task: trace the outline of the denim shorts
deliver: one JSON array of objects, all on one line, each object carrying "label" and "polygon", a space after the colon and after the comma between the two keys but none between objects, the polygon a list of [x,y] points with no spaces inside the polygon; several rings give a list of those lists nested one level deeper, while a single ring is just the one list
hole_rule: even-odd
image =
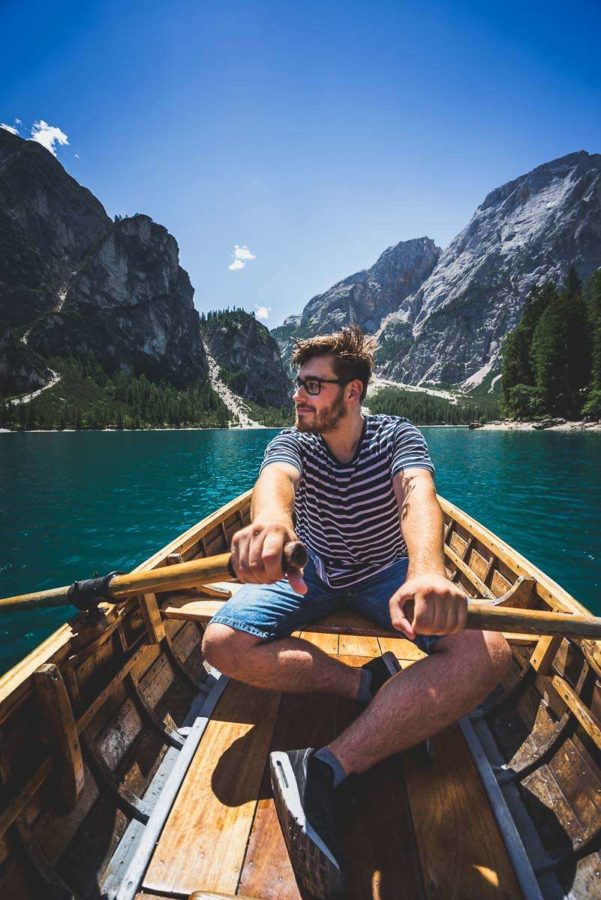
[{"label": "denim shorts", "polygon": [[[319,577],[311,557],[304,570],[304,578],[309,591],[304,595],[296,593],[285,579],[272,584],[244,584],[211,621],[251,634],[265,641],[281,638],[301,629],[334,612],[353,612],[363,615],[384,630],[393,631],[389,608],[389,599],[407,578],[408,558],[403,558],[370,577],[350,587],[336,589],[331,587]],[[414,643],[427,654],[432,651],[440,637],[434,636],[418,635]]]}]

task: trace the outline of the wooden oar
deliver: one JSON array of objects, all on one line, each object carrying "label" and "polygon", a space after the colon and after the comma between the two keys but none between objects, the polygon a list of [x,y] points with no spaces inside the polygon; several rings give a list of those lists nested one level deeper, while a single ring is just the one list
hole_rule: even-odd
[{"label": "wooden oar", "polygon": [[[231,553],[224,554],[151,570],[117,574],[75,583],[69,586],[0,600],[0,612],[43,607],[63,606],[72,603],[80,609],[92,609],[101,601],[118,602],[138,594],[186,589],[218,581],[234,580],[236,576],[231,564]],[[472,629],[547,635],[559,634],[569,637],[601,640],[601,618],[545,611],[495,606],[490,602],[478,598],[469,600],[467,628]],[[284,571],[298,570],[306,564],[307,554],[303,545],[297,541],[285,545],[283,557]]]},{"label": "wooden oar", "polygon": [[478,599],[468,601],[468,617],[466,627],[472,629],[521,633],[540,635],[562,635],[566,637],[575,637],[601,640],[601,617],[585,616],[547,611],[495,606],[488,602]]},{"label": "wooden oar", "polygon": [[[234,580],[236,575],[231,563],[231,553],[223,554],[150,570],[127,573],[112,573],[106,576],[73,583],[69,586],[7,598],[0,600],[0,612],[34,608],[62,606],[72,604],[80,609],[92,609],[102,601],[118,602],[138,594],[186,589],[218,581]],[[307,563],[307,551],[301,542],[290,542],[284,546],[282,565],[285,573],[301,569]]]}]

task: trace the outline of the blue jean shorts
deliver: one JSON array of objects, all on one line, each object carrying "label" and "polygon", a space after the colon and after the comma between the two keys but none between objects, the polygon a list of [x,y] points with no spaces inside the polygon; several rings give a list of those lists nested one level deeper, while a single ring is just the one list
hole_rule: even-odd
[{"label": "blue jean shorts", "polygon": [[[362,614],[384,630],[393,631],[389,608],[389,599],[407,578],[408,558],[403,558],[370,577],[352,586],[340,589],[332,588],[319,577],[314,563],[311,557],[304,570],[304,578],[309,591],[304,595],[298,594],[290,586],[286,579],[270,584],[244,584],[211,621],[254,635],[264,641],[285,637],[332,613],[345,611]],[[431,653],[439,638],[435,636],[418,635],[414,643],[424,652]]]}]

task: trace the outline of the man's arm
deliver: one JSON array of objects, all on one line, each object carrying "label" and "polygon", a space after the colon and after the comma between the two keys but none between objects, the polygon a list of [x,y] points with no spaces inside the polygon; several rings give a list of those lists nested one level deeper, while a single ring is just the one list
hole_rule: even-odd
[{"label": "man's arm", "polygon": [[[410,639],[414,639],[416,634],[451,634],[465,627],[467,615],[467,603],[464,591],[446,578],[444,563],[443,542],[443,514],[437,499],[434,483],[430,472],[425,469],[407,469],[394,476],[393,483],[401,518],[401,526],[409,557],[408,577],[403,586],[396,591],[390,601],[391,615],[394,627],[405,632]],[[405,615],[404,607],[409,600],[414,600],[414,610],[411,622]]]},{"label": "man's arm", "polygon": [[[244,583],[272,583],[282,578],[282,557],[284,544],[298,539],[294,531],[292,515],[296,490],[300,479],[300,473],[293,465],[282,462],[275,462],[265,467],[256,483],[252,496],[251,511],[251,524],[233,535],[231,548],[233,565],[240,581]],[[291,586],[299,593],[306,593],[306,586],[301,575],[290,573],[289,578]]]}]

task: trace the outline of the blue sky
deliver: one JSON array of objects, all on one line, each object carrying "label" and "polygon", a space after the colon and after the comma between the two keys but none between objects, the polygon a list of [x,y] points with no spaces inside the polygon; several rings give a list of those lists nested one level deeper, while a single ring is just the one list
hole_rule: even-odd
[{"label": "blue sky", "polygon": [[[197,308],[207,310],[233,305],[270,310],[266,323],[271,328],[338,280],[369,265],[391,244],[426,234],[446,247],[490,190],[544,162],[579,149],[601,153],[601,68],[598,62],[601,5],[597,2],[472,2],[429,0],[422,2],[286,2],[184,2],[3,2],[0,11],[3,53],[0,62],[0,119],[27,136],[39,120],[62,130],[70,144],[54,147],[64,167],[101,200],[110,215],[145,212],[167,227],[179,241],[181,262],[192,278]],[[243,267],[231,269],[235,245],[249,248]]]}]

